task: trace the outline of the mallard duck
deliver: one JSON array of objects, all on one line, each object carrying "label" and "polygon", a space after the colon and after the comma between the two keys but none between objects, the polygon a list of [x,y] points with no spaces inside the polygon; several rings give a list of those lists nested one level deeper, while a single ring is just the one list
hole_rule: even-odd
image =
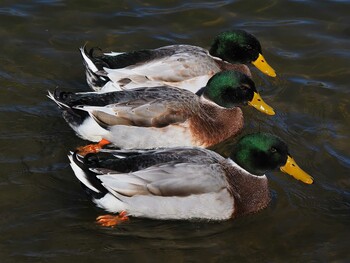
[{"label": "mallard duck", "polygon": [[279,167],[282,171],[307,184],[313,184],[313,178],[301,169],[290,155],[286,144],[276,136],[264,133],[256,133],[243,136],[233,148],[230,157],[226,159],[213,151],[202,148],[183,147],[151,150],[133,151],[104,149],[100,152],[83,157],[73,152],[69,157],[71,166],[76,176],[97,206],[111,213],[121,213],[117,215],[107,215],[98,217],[98,223],[107,226],[113,226],[124,220],[128,220],[128,216],[162,219],[197,219],[224,220],[256,212],[266,207],[270,200],[267,177],[263,174]]},{"label": "mallard duck", "polygon": [[212,76],[216,73],[225,70],[237,70],[251,77],[251,72],[245,64],[251,63],[264,73],[272,77],[276,76],[275,72],[268,64],[262,54],[261,46],[258,40],[252,35],[242,30],[231,30],[219,34],[215,39],[209,51],[200,47],[188,45],[175,45],[167,46],[156,49],[143,50],[123,53],[124,52],[114,52],[95,55],[94,49],[87,51],[84,47],[80,49],[86,70],[87,81],[91,88],[97,91],[110,91],[148,86],[157,86],[170,85],[196,92],[199,87],[203,87]]},{"label": "mallard duck", "polygon": [[200,90],[199,96],[189,91],[168,86],[140,88],[129,90],[104,93],[93,92],[83,93],[69,93],[57,91],[48,95],[63,111],[63,116],[68,123],[81,138],[95,142],[104,139],[123,149],[181,146],[198,146],[207,147],[218,143],[238,133],[243,128],[243,113],[239,106],[248,104],[269,115],[274,115],[273,109],[265,103],[257,92],[253,81],[247,76],[241,73],[232,71],[224,71],[217,74],[211,78],[206,86]]}]

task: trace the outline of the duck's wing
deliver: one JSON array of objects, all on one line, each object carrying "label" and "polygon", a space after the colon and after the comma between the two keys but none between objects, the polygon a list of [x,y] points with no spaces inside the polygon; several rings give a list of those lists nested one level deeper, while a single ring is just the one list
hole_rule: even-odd
[{"label": "duck's wing", "polygon": [[[209,170],[206,165],[200,164],[179,163],[172,162],[165,165],[154,166],[138,172],[120,174],[111,172],[107,174],[101,174],[96,176],[107,190],[115,195],[119,194],[128,196],[141,195],[175,196],[188,196],[194,194],[200,194],[213,192],[217,192],[226,187],[226,182],[222,176],[213,175],[213,170],[223,172],[218,165],[212,165]],[[98,168],[95,172],[99,172]]]},{"label": "duck's wing", "polygon": [[[80,181],[92,191],[103,191],[102,188],[116,197],[121,198],[124,196],[130,197],[138,195],[169,196],[186,196],[209,193],[216,193],[228,187],[225,172],[218,161],[219,156],[206,150],[193,148],[183,149],[174,148],[169,150],[146,152],[129,160],[130,157],[122,158],[117,157],[113,154],[109,153],[109,157],[96,157],[93,162],[90,157],[83,159],[75,154],[70,158],[72,167]],[[84,176],[79,176],[77,170],[74,166],[78,167],[86,172]],[[134,166],[129,162],[133,160]],[[112,162],[119,162],[117,165]]]},{"label": "duck's wing", "polygon": [[108,53],[96,52],[101,50],[94,48],[88,50],[85,46],[79,49],[84,60],[87,65],[93,72],[102,71],[104,68],[117,69],[144,64],[150,62],[154,60],[158,60],[173,55],[175,52],[174,46],[170,46],[158,49],[149,49],[127,52],[112,52]]},{"label": "duck's wing", "polygon": [[186,91],[168,87],[155,87],[153,88],[142,88],[129,91],[114,92],[101,94],[92,92],[75,94],[65,94],[57,92],[52,95],[55,99],[56,103],[65,104],[76,110],[80,110],[88,112],[95,121],[103,127],[107,128],[116,125],[127,125],[147,127],[163,127],[175,123],[185,122],[192,113],[190,109],[195,108],[198,103],[198,99],[196,95]]},{"label": "duck's wing", "polygon": [[[161,82],[169,84],[179,82],[200,76],[207,75],[211,76],[220,70],[214,59],[213,59],[208,55],[208,51],[200,47],[185,45],[176,45],[160,48],[153,51],[158,55],[151,59],[122,68],[118,68],[104,67],[108,77],[114,82],[118,82],[122,78],[127,77],[133,81],[145,76],[149,81]],[[119,55],[124,57],[125,54]]]},{"label": "duck's wing", "polygon": [[[127,84],[129,88],[140,87],[139,83],[145,83],[149,81],[146,76],[136,75],[131,78],[126,74],[120,72],[117,79],[111,81],[105,69],[121,69],[127,67],[146,63],[160,58],[166,56],[170,56],[174,53],[170,50],[166,52],[159,52],[156,50],[144,50],[129,52],[113,52],[109,53],[95,52],[100,50],[97,48],[93,48],[89,50],[85,46],[80,48],[81,53],[86,71],[86,76],[88,84],[95,90],[98,91],[102,90],[105,91],[122,90]],[[144,85],[148,87],[152,85]]]},{"label": "duck's wing", "polygon": [[[211,76],[221,70],[213,58],[209,55],[207,50],[199,47],[187,45],[173,45],[151,50],[145,50],[123,53],[106,53],[100,56],[93,56],[93,52],[88,52],[81,48],[81,51],[88,74],[86,75],[91,86],[96,85],[101,87],[111,81],[116,89],[128,89],[142,86],[143,83],[147,83],[147,86],[152,86],[152,83],[172,85],[178,86],[183,81],[203,76],[207,76],[201,83],[201,85],[207,81]],[[108,84],[108,89],[113,89],[110,84]]]},{"label": "duck's wing", "polygon": [[210,151],[204,148],[192,147],[184,147],[160,148],[147,150],[139,149],[131,150],[117,149],[112,145],[100,150],[99,153],[86,157],[88,162],[99,163],[100,167],[105,168],[109,168],[116,171],[125,173],[126,172],[132,172],[145,169],[154,165],[161,165],[175,160],[179,163],[205,164],[209,165],[217,162],[223,159],[221,156],[212,151]]}]

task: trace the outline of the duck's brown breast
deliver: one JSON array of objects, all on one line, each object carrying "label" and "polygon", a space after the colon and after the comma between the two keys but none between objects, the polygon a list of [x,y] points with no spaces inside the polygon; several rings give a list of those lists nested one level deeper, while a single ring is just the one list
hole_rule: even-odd
[{"label": "duck's brown breast", "polygon": [[197,114],[192,116],[189,121],[189,126],[193,139],[194,143],[193,144],[198,146],[207,147],[217,144],[231,137],[236,135],[240,132],[243,127],[244,122],[243,118],[243,114],[241,109],[237,107],[230,109],[222,108],[218,106],[204,104],[206,105],[203,105],[201,114]]},{"label": "duck's brown breast", "polygon": [[237,71],[242,73],[250,77],[252,77],[251,71],[250,70],[248,66],[244,64],[233,64],[223,61],[216,61],[217,64],[221,70],[222,71],[228,70]]}]

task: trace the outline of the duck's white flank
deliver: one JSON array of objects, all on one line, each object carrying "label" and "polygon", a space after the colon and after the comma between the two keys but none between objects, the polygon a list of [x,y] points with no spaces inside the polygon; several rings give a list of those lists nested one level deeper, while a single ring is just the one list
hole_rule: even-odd
[{"label": "duck's white flank", "polygon": [[129,197],[119,195],[114,196],[111,194],[106,194],[102,199],[94,199],[94,202],[100,207],[110,212],[122,211],[126,211],[128,215],[139,217],[144,217],[158,219],[189,219],[194,218],[217,220],[225,220],[230,218],[233,213],[234,201],[230,193],[225,188],[219,192],[193,195],[179,197],[181,196],[167,196],[137,195]]},{"label": "duck's white flank", "polygon": [[[71,127],[76,133],[77,135],[83,139],[88,140],[94,142],[99,142],[109,134],[109,131],[101,127],[93,118],[90,117],[85,119],[81,125],[77,126],[74,125],[70,123],[68,123]],[[92,131],[94,132],[92,134],[91,130]]]},{"label": "duck's white flank", "polygon": [[[192,146],[193,144],[192,137],[189,131],[187,122],[176,125],[170,125],[162,128],[146,127],[125,126],[125,125],[112,126],[109,130],[109,132],[104,138],[110,141],[117,146],[121,148],[128,149],[138,148],[141,149],[150,149],[160,147]],[[130,134],[134,134],[133,135],[131,140]]]}]

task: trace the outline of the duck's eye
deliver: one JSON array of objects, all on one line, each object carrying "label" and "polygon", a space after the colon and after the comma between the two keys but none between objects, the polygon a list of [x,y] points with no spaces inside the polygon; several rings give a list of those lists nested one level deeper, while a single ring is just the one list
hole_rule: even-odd
[{"label": "duck's eye", "polygon": [[271,153],[273,153],[277,152],[277,149],[273,147],[271,147],[270,150]]},{"label": "duck's eye", "polygon": [[248,90],[250,87],[246,85],[241,85],[240,88],[242,90]]}]

